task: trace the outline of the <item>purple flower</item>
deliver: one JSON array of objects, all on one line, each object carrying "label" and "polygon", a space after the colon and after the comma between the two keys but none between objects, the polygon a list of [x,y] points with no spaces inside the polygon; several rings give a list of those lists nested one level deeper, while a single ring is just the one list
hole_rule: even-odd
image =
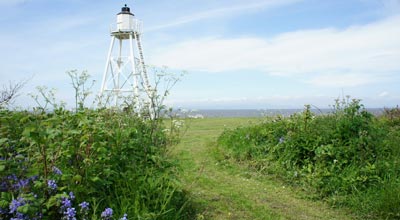
[{"label": "purple flower", "polygon": [[47,184],[50,189],[55,190],[57,189],[57,185],[55,180],[48,180]]},{"label": "purple flower", "polygon": [[113,214],[113,210],[110,208],[106,208],[101,214],[102,219],[108,220],[111,219],[111,218]]},{"label": "purple flower", "polygon": [[76,216],[75,218],[76,213],[75,208],[67,208],[67,210],[63,213],[65,218],[68,220],[76,220]]},{"label": "purple flower", "polygon": [[29,180],[33,182],[34,181],[38,180],[39,178],[39,176],[37,175],[33,175],[35,176],[32,176],[28,179],[31,179]]},{"label": "purple flower", "polygon": [[127,215],[126,212],[120,220],[127,220]]},{"label": "purple flower", "polygon": [[17,181],[18,179],[18,177],[14,174],[7,176],[8,181],[9,180],[12,180]]},{"label": "purple flower", "polygon": [[72,193],[74,192],[70,192],[69,194],[69,198],[72,200],[76,199],[75,198],[74,194]]},{"label": "purple flower", "polygon": [[53,166],[52,169],[53,173],[57,175],[62,175],[62,171],[58,168],[55,166]]},{"label": "purple flower", "polygon": [[29,178],[27,179],[21,179],[17,181],[18,182],[14,184],[13,187],[14,189],[19,190],[24,188],[29,184],[30,180]]},{"label": "purple flower", "polygon": [[72,207],[72,203],[70,199],[67,197],[62,197],[61,200],[61,208],[63,211],[68,209],[69,207],[70,209]]},{"label": "purple flower", "polygon": [[5,214],[9,212],[7,210],[0,207],[0,214]]},{"label": "purple flower", "polygon": [[8,187],[9,189],[8,185],[8,181],[5,180],[5,178],[1,178],[3,179],[0,179],[0,191],[8,191]]},{"label": "purple flower", "polygon": [[26,202],[25,202],[24,198],[18,197],[17,199],[13,199],[10,204],[9,206],[10,212],[8,213],[12,213],[10,214],[17,212],[17,209],[21,206],[25,205]]},{"label": "purple flower", "polygon": [[25,215],[25,214],[17,212],[15,216],[17,218],[12,218],[9,220],[28,220],[29,219],[28,216]]},{"label": "purple flower", "polygon": [[89,203],[85,201],[79,204],[79,206],[80,206],[82,210],[88,210],[89,208]]},{"label": "purple flower", "polygon": [[12,185],[13,189],[18,190],[22,189],[26,187],[32,182],[38,179],[38,176],[37,175],[30,177],[26,179],[19,179],[14,175],[15,176],[11,176],[12,180],[16,182],[16,183]]}]

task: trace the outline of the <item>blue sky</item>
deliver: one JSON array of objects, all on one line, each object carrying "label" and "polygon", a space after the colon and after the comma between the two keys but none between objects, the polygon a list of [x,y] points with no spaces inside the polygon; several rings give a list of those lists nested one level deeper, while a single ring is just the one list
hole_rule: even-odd
[{"label": "blue sky", "polygon": [[69,103],[73,103],[72,87],[65,72],[72,69],[87,70],[97,82],[93,90],[99,90],[110,40],[109,31],[110,25],[116,22],[116,15],[124,4],[128,4],[138,19],[144,22],[143,44],[146,62],[158,66],[168,66],[174,73],[184,70],[188,72],[174,88],[167,102],[170,106],[190,108],[300,108],[305,104],[311,104],[321,108],[329,107],[335,98],[346,95],[362,99],[366,107],[392,107],[400,104],[400,0],[194,0],[98,1],[82,0],[0,0],[0,84],[31,78],[15,104],[26,107],[34,106],[33,100],[25,94],[35,91],[35,86],[42,85],[57,89],[57,97]]}]

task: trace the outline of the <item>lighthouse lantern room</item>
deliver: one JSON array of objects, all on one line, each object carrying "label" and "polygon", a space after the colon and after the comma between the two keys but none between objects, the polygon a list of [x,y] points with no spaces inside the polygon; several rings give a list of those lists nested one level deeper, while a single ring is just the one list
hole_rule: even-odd
[{"label": "lighthouse lantern room", "polygon": [[135,26],[136,18],[135,20],[134,16],[135,15],[130,12],[130,8],[125,5],[126,6],[122,8],[121,12],[117,14],[117,30],[120,31],[133,31]]}]

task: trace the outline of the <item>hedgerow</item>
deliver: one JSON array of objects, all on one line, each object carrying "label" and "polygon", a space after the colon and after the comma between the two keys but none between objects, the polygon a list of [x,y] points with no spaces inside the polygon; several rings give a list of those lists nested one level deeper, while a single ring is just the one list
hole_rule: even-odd
[{"label": "hedgerow", "polygon": [[252,166],[266,174],[273,174],[283,179],[289,183],[304,187],[309,190],[313,190],[319,198],[323,198],[336,206],[348,206],[364,218],[377,218],[394,219],[400,217],[400,129],[396,110],[386,110],[384,115],[377,117],[368,112],[358,100],[337,100],[330,114],[320,115],[313,114],[308,105],[301,114],[295,114],[288,117],[279,116],[266,119],[265,123],[225,131],[219,138],[218,143],[226,155],[240,161],[245,161]]}]

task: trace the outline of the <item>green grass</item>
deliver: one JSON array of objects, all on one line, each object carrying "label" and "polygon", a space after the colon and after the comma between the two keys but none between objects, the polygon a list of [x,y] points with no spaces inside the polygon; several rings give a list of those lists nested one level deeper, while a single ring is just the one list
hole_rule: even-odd
[{"label": "green grass", "polygon": [[352,219],[346,210],[332,209],[323,202],[306,199],[308,195],[298,189],[286,185],[274,177],[266,176],[248,168],[247,164],[240,164],[225,158],[216,146],[216,140],[225,128],[233,128],[258,123],[263,120],[259,118],[212,118],[191,120],[189,128],[179,144],[171,148],[171,154],[180,161],[181,167],[180,177],[184,189],[190,193],[190,198],[197,212],[197,219]]}]

